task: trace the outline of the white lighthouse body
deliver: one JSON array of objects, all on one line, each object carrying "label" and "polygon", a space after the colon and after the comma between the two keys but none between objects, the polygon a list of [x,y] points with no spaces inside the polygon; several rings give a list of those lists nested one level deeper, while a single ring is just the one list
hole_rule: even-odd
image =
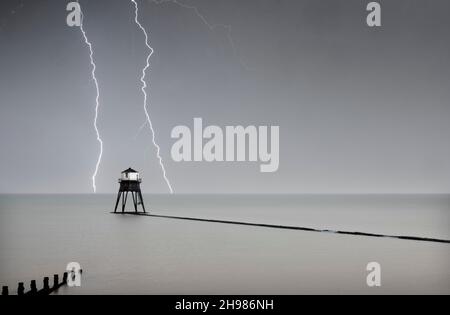
[{"label": "white lighthouse body", "polygon": [[131,168],[127,170],[123,172],[122,172],[121,176],[121,180],[128,181],[140,181],[140,176],[139,172],[135,171]]},{"label": "white lighthouse body", "polygon": [[126,174],[122,174],[122,180],[137,181],[139,180],[139,173],[124,173]]}]

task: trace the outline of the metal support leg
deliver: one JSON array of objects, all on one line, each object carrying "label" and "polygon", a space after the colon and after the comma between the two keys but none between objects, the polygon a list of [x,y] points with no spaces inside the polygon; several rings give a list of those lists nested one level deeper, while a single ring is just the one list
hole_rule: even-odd
[{"label": "metal support leg", "polygon": [[122,196],[122,213],[126,212],[125,211],[126,204],[128,195],[128,190],[123,198]]},{"label": "metal support leg", "polygon": [[145,206],[144,207],[144,202],[143,200],[141,191],[139,190],[138,192],[140,200],[144,213],[146,213]]},{"label": "metal support leg", "polygon": [[122,192],[123,191],[119,191],[117,198],[117,200],[115,206],[114,213],[116,213],[117,209],[120,199]]}]

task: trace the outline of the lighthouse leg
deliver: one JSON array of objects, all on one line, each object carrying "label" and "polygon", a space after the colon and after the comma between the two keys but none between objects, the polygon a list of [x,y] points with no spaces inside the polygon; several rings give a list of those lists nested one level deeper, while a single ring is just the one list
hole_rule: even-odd
[{"label": "lighthouse leg", "polygon": [[125,211],[125,208],[127,200],[128,194],[128,190],[125,195],[122,199],[122,213],[126,212]]},{"label": "lighthouse leg", "polygon": [[120,190],[117,197],[117,200],[115,206],[114,213],[116,213],[117,209],[120,199],[122,193]]},{"label": "lighthouse leg", "polygon": [[135,211],[136,213],[137,211],[137,194],[136,192],[132,192],[133,203]]},{"label": "lighthouse leg", "polygon": [[137,193],[139,194],[139,198],[143,209],[143,212],[146,213],[145,206],[144,207],[144,202],[143,200],[141,191],[139,190]]}]

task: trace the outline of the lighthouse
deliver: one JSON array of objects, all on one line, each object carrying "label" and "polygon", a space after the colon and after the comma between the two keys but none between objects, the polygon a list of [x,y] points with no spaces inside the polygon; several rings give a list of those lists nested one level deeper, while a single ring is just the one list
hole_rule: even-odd
[{"label": "lighthouse", "polygon": [[120,187],[119,190],[115,207],[114,213],[116,213],[121,198],[122,200],[122,213],[124,213],[129,193],[131,193],[133,203],[135,212],[138,213],[138,206],[141,205],[144,213],[146,212],[144,204],[140,187],[140,183],[142,182],[139,172],[138,172],[131,168],[129,168],[121,173],[121,177],[119,180]]}]

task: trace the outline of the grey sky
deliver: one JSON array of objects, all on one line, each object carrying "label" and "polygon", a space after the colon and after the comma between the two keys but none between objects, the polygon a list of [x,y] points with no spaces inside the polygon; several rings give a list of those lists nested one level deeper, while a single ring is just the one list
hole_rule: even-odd
[{"label": "grey sky", "polygon": [[[139,1],[142,21],[150,36],[150,42],[155,51],[148,76],[149,90],[149,107],[168,174],[175,192],[350,193],[450,193],[450,42],[449,0],[402,0],[382,1],[382,28],[368,28],[365,23],[367,1],[357,0],[190,0],[183,0],[185,4],[195,5],[211,24],[230,24],[235,48],[231,45],[224,28],[210,31],[193,11],[171,4],[156,5],[150,1]],[[53,193],[85,193],[92,191],[91,179],[99,149],[93,126],[95,90],[90,75],[89,55],[78,28],[70,28],[65,23],[67,1],[21,1],[5,0],[0,6],[0,192]],[[80,0],[85,16],[85,29],[94,46],[101,97],[99,126],[105,145],[97,186],[99,192],[115,192],[120,171],[131,166],[143,172],[145,192],[167,192],[151,141],[151,133],[146,129],[135,139],[139,128],[145,120],[139,80],[146,56],[143,35],[134,23],[133,5],[127,0]],[[224,125],[280,125],[280,167],[277,173],[260,174],[259,163],[176,163],[171,160],[170,149],[174,141],[169,135],[175,125],[192,126],[194,117],[202,117],[205,124]]]}]

